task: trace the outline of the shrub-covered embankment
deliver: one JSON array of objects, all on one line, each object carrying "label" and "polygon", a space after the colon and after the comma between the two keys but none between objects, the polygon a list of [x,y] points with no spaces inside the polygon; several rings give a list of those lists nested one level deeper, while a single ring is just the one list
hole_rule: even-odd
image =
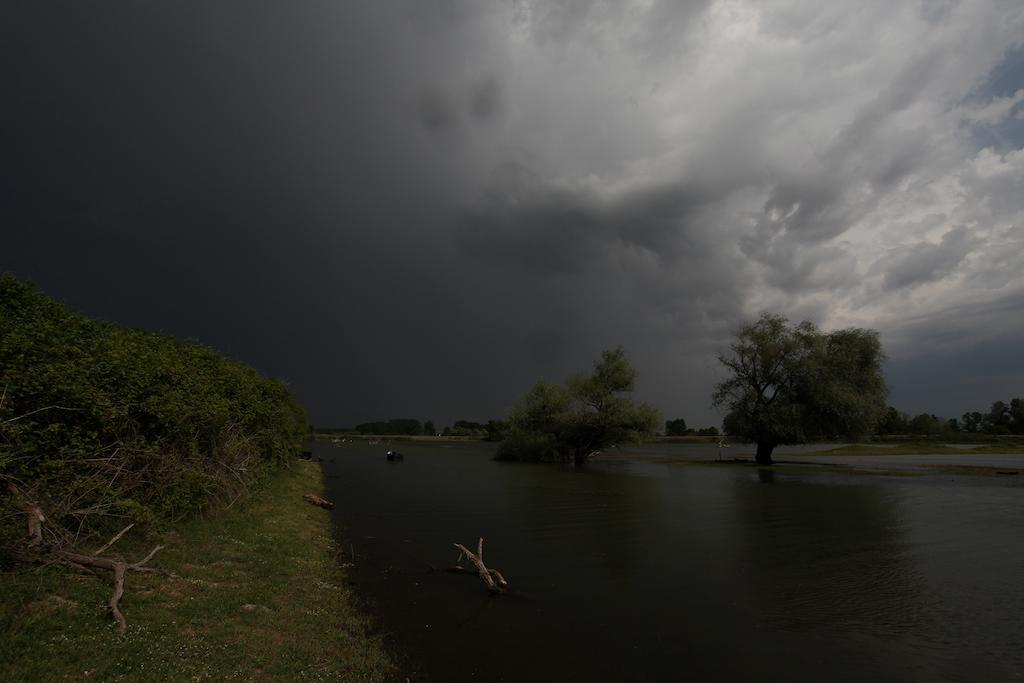
[{"label": "shrub-covered embankment", "polygon": [[199,344],[178,341],[158,334],[95,321],[70,310],[8,274],[0,276],[0,509],[0,548],[23,543],[26,531],[24,511],[27,504],[35,505],[48,517],[43,528],[46,544],[63,546],[104,535],[132,521],[158,525],[175,521],[209,507],[226,506],[241,497],[266,474],[296,455],[309,426],[304,411],[281,382],[264,378],[253,369],[220,356]]}]

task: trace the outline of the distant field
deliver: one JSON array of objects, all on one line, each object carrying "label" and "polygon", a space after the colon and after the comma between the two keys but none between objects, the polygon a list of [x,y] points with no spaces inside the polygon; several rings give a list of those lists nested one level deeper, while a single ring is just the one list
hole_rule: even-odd
[{"label": "distant field", "polygon": [[451,442],[480,441],[484,439],[466,436],[409,435],[387,435],[349,434],[315,433],[314,438],[318,440],[331,440],[370,441],[374,440],[385,441],[415,441],[438,442]]},{"label": "distant field", "polygon": [[[884,439],[885,443],[844,444],[831,448],[787,454],[804,456],[821,455],[886,455],[969,454],[1011,454],[1024,453],[1024,439],[1019,437],[983,435],[974,434],[942,439],[903,436],[875,437],[876,441]],[[480,438],[465,436],[336,434],[330,433],[315,433],[316,440],[379,441],[383,442],[402,441],[431,442],[464,442],[485,441]],[[744,442],[725,436],[692,436],[655,437],[644,442],[650,444],[716,444],[721,443],[736,445]]]},{"label": "distant field", "polygon": [[938,442],[913,442],[879,445],[862,444],[846,445],[835,448],[787,455],[813,456],[830,455],[920,455],[943,454],[979,455],[1024,453],[1024,441],[1010,440],[997,443],[987,443],[976,445],[951,444]]}]

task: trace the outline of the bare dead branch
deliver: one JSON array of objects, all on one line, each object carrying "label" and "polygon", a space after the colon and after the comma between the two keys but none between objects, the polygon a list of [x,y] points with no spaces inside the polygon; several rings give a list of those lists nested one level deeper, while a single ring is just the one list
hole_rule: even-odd
[{"label": "bare dead branch", "polygon": [[489,572],[497,585],[502,592],[507,591],[508,587],[508,582],[501,573],[501,572],[495,569],[488,569]]},{"label": "bare dead branch", "polygon": [[126,568],[123,563],[115,563],[113,568],[114,576],[114,592],[108,604],[112,616],[118,624],[119,631],[123,633],[126,629],[126,622],[124,617],[118,608],[118,604],[124,592],[124,577]]},{"label": "bare dead branch", "polygon": [[81,408],[73,408],[56,405],[52,405],[36,409],[10,419],[5,420],[3,424],[8,424],[19,420],[37,413],[49,410],[81,411]]},{"label": "bare dead branch", "polygon": [[476,566],[477,572],[476,572],[492,594],[502,593],[507,591],[508,587],[508,583],[500,572],[487,568],[482,559],[483,551],[483,538],[481,537],[478,542],[477,553],[475,554],[463,545],[457,543],[453,544],[456,548]]},{"label": "bare dead branch", "polygon": [[[488,571],[498,588],[506,592],[509,584],[500,571],[488,567]],[[442,571],[450,573],[465,574],[471,574],[475,576],[479,576],[478,570],[469,568],[459,565],[447,567]],[[439,571],[431,567],[430,571]]]},{"label": "bare dead branch", "polygon": [[64,563],[79,569],[94,567],[113,571],[114,591],[108,605],[112,617],[117,623],[120,631],[124,632],[126,628],[126,621],[119,609],[119,601],[123,597],[125,576],[126,572],[131,571],[146,573],[166,573],[160,570],[143,567],[163,546],[157,545],[147,556],[135,563],[128,563],[103,557],[89,556],[66,552],[59,552],[59,556]]},{"label": "bare dead branch", "polygon": [[69,560],[64,560],[64,564],[82,572],[87,572],[93,575],[94,577],[99,578],[100,574],[94,568],[79,564]]},{"label": "bare dead branch", "polygon": [[95,569],[110,570],[113,574],[113,593],[108,603],[108,608],[120,631],[124,632],[126,628],[126,621],[119,608],[119,603],[124,593],[124,584],[125,576],[128,571],[170,575],[175,575],[158,569],[143,567],[165,546],[157,545],[144,557],[136,562],[132,563],[99,556],[99,554],[111,546],[133,527],[133,523],[126,527],[92,555],[84,555],[63,550],[58,547],[46,546],[42,539],[42,527],[45,517],[38,506],[26,507],[30,531],[33,535],[32,546],[39,546],[46,554],[38,553],[31,559],[36,562],[48,563],[59,562],[75,569],[88,571],[96,575]]},{"label": "bare dead branch", "polygon": [[93,553],[94,556],[98,556],[115,543],[128,531],[134,526],[134,521],[119,532],[106,543]]},{"label": "bare dead branch", "polygon": [[35,505],[30,505],[26,510],[27,515],[28,533],[31,540],[29,544],[30,548],[43,544],[42,531],[42,524],[47,520],[41,509]]},{"label": "bare dead branch", "polygon": [[140,569],[144,565],[160,550],[165,547],[161,545],[157,545],[143,559],[133,564],[129,565],[130,568],[136,570]]}]

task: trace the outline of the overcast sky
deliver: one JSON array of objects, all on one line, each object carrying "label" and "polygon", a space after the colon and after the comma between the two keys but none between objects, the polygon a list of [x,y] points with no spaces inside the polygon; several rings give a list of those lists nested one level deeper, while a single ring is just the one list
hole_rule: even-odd
[{"label": "overcast sky", "polygon": [[905,411],[954,416],[1024,392],[1024,4],[1020,0],[694,1],[367,0],[363,2],[30,2],[3,2],[0,60],[4,104],[0,109],[0,270],[9,270],[86,314],[198,340],[288,382],[320,426],[401,417],[450,421],[498,417],[533,383],[587,368],[601,350],[621,343],[641,373],[637,396],[692,424],[718,424],[709,399],[731,333],[766,310],[830,327],[877,328],[887,352],[891,403]]}]

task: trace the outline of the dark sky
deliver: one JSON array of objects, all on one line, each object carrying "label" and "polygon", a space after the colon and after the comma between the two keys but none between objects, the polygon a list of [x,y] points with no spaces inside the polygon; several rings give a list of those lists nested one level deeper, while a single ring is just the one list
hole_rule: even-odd
[{"label": "dark sky", "polygon": [[246,2],[4,2],[2,9],[0,140],[0,265],[88,315],[195,339],[289,382],[319,425],[404,416],[447,422],[500,416],[534,381],[586,369],[601,350],[621,343],[641,374],[637,396],[697,425],[719,422],[708,401],[731,332],[766,309],[831,328],[853,325],[881,330],[893,403],[905,411],[955,415],[1024,393],[1024,8],[1019,1],[863,2],[632,2],[429,0],[354,2]]}]

